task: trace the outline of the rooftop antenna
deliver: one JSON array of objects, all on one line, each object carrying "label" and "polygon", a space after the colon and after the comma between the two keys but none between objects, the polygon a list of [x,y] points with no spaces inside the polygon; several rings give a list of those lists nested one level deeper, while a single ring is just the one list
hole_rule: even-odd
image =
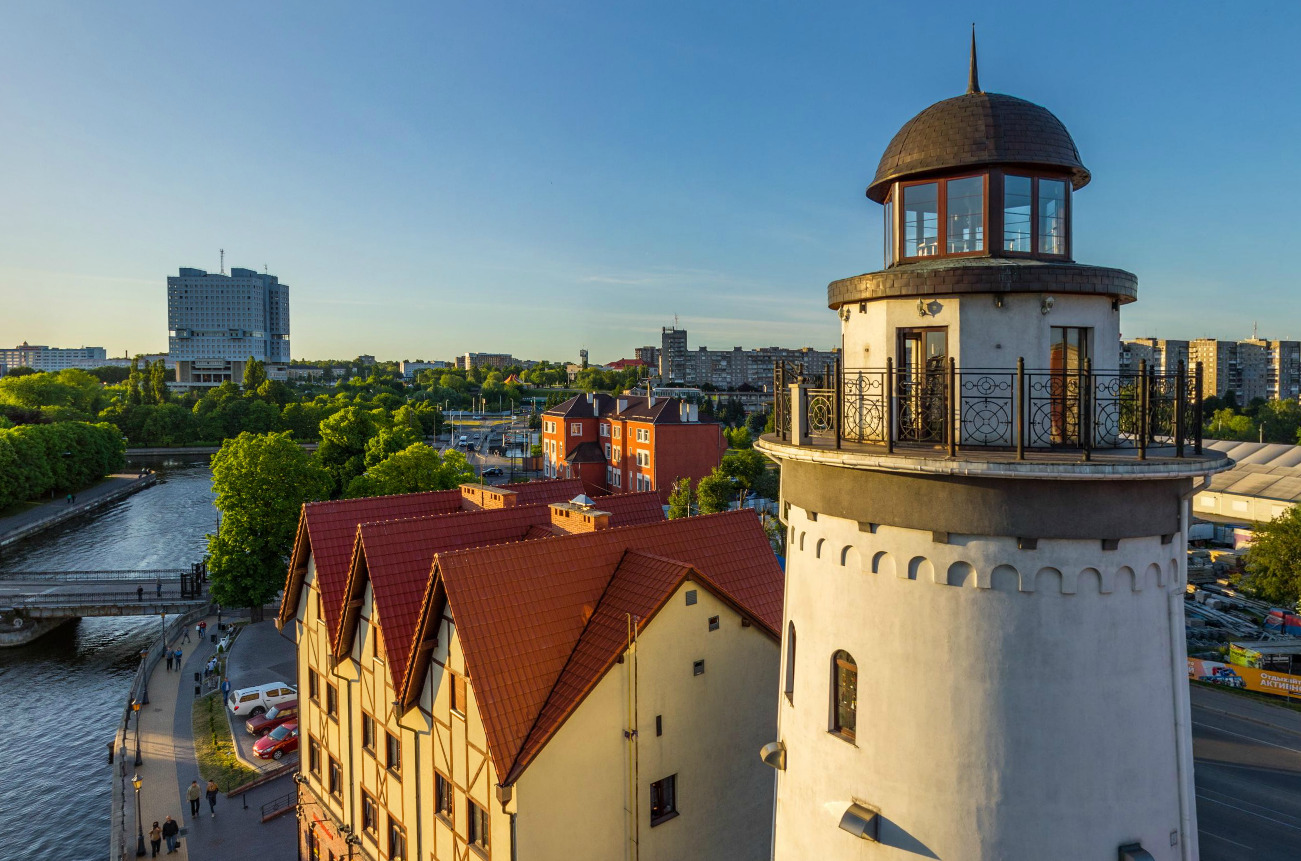
[{"label": "rooftop antenna", "polygon": [[224,249],[219,249],[220,257],[220,274],[225,275],[224,262]]},{"label": "rooftop antenna", "polygon": [[1253,332],[1252,339],[1257,341],[1258,337],[1258,325],[1257,321],[1253,321]]},{"label": "rooftop antenna", "polygon": [[969,78],[968,94],[972,94],[981,93],[978,77],[976,41],[975,30],[975,24],[973,21],[972,25]]}]

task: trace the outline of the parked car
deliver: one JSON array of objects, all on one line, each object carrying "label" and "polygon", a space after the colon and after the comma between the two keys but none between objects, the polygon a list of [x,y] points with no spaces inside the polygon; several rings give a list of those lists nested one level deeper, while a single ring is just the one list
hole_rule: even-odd
[{"label": "parked car", "polygon": [[273,682],[253,687],[233,690],[227,699],[227,705],[232,715],[243,717],[261,715],[271,708],[297,699],[296,688],[284,682]]},{"label": "parked car", "polygon": [[498,467],[491,467],[483,470],[482,475],[486,477],[491,476],[500,476],[504,474],[503,470]]},{"label": "parked car", "polygon": [[280,760],[284,755],[294,752],[298,749],[298,723],[295,719],[280,725],[254,743],[253,748],[254,754],[260,758]]},{"label": "parked car", "polygon": [[290,720],[297,720],[297,699],[273,707],[261,715],[252,717],[246,722],[246,729],[251,734],[257,736],[267,732]]}]

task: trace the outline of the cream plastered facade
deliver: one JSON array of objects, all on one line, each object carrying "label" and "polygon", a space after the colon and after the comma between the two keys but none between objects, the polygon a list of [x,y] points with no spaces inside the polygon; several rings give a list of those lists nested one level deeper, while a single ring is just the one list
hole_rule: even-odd
[{"label": "cream plastered facade", "polygon": [[[647,861],[767,859],[770,853],[774,776],[755,754],[777,731],[771,693],[778,671],[779,645],[758,627],[743,625],[741,617],[729,606],[693,581],[684,582],[639,636],[635,645],[605,676],[522,775],[516,787],[521,858],[555,861],[574,859],[623,859]],[[653,825],[650,819],[650,784],[675,775],[678,816]],[[702,674],[695,675],[695,661],[704,661]],[[687,593],[694,593],[696,604],[686,604]],[[718,629],[710,630],[710,619],[718,617]]]},{"label": "cream plastered facade", "polygon": [[[363,857],[389,860],[387,823],[401,823],[409,858],[424,861],[631,859],[761,859],[769,856],[775,778],[754,752],[777,733],[771,695],[780,659],[779,644],[706,590],[688,581],[643,631],[636,646],[599,683],[520,777],[505,806],[498,800],[498,776],[489,756],[486,736],[450,613],[444,616],[417,707],[398,715],[392,704],[397,699],[375,634],[378,618],[367,586],[351,656],[331,667],[327,627],[319,612],[314,566],[310,559],[294,626],[298,641],[302,766],[309,792],[301,794],[305,827],[314,820],[320,858],[349,852],[339,825],[351,828]],[[652,827],[650,820],[650,783],[675,773],[679,815]],[[489,831],[487,848],[467,843],[469,801],[488,812]],[[454,786],[450,817],[436,810],[435,772]],[[401,766],[396,771],[385,767],[385,732],[401,739]],[[362,828],[362,792],[375,799],[379,813],[374,832]],[[376,718],[375,750],[362,745],[362,714]],[[453,676],[466,679],[463,711],[452,710]],[[338,719],[326,713],[326,684],[338,686]],[[340,793],[331,794],[328,782],[330,757],[341,767]],[[307,748],[313,739],[322,745],[320,773],[313,773]],[[309,697],[311,671],[320,676],[318,700]],[[631,712],[637,715],[637,734],[630,740],[626,734]],[[705,660],[705,673],[693,675],[696,660]],[[685,605],[687,590],[695,591],[697,604]],[[708,630],[714,616],[719,618],[718,630]],[[655,736],[657,715],[664,735]],[[628,685],[634,667],[637,684]]]},{"label": "cream plastered facade", "polygon": [[[1197,858],[1182,616],[1184,534],[1123,539],[1115,550],[1102,551],[1100,541],[1039,539],[1036,549],[1021,549],[1012,537],[951,535],[940,544],[930,532],[879,525],[867,531],[854,521],[791,507],[783,675],[794,683],[779,707],[780,738],[787,749],[786,769],[779,774],[774,857],[780,860],[938,857],[943,859],[1116,858],[1117,846],[1138,841],[1159,860]],[[853,742],[831,732],[833,654],[849,651],[858,670],[856,733]],[[881,813],[880,842],[865,841],[838,828],[841,816],[854,803]]]}]

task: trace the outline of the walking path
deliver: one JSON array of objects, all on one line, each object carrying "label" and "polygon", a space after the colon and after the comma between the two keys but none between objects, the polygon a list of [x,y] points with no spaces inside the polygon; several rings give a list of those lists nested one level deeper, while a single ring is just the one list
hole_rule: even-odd
[{"label": "walking path", "polygon": [[90,511],[156,483],[157,477],[153,475],[142,476],[132,473],[113,475],[90,487],[77,492],[73,503],[69,504],[64,495],[37,505],[29,506],[15,514],[0,518],[0,548],[40,531]]},{"label": "walking path", "polygon": [[[218,796],[215,817],[209,813],[206,797],[201,799],[200,815],[192,817],[184,794],[194,779],[204,788],[195,759],[191,718],[194,698],[194,674],[200,672],[217,647],[209,641],[199,644],[191,628],[190,643],[179,643],[184,652],[181,671],[169,671],[161,661],[148,682],[149,704],[142,707],[139,728],[143,764],[136,770],[142,780],[141,805],[146,836],[152,823],[171,815],[183,828],[179,852],[169,857],[183,861],[224,861],[236,857],[285,858],[295,851],[297,838],[295,818],[290,814],[261,824],[260,806],[295,789],[289,774],[230,799],[224,793]],[[272,642],[263,629],[269,627],[272,636],[279,638],[272,621],[246,627],[231,650],[231,662],[238,653],[244,672],[269,676],[283,668],[284,649],[265,648]],[[207,619],[209,632],[217,632],[216,616]],[[128,858],[134,854],[135,837],[128,841]],[[131,815],[134,819],[134,798],[130,798]],[[297,676],[291,671],[286,680],[292,681]],[[238,686],[242,680],[232,677],[232,684]],[[128,769],[135,753],[131,746]]]}]

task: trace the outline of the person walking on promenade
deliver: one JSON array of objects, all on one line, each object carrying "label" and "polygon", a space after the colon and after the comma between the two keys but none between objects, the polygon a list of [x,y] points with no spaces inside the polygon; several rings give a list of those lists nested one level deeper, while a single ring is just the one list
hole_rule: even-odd
[{"label": "person walking on promenade", "polygon": [[143,601],[143,593],[144,591],[143,586],[138,586],[137,591],[138,601]]},{"label": "person walking on promenade", "polygon": [[173,664],[175,659],[175,655],[174,651],[168,650],[166,654],[166,669],[170,672],[173,668]]},{"label": "person walking on promenade", "polygon": [[215,818],[215,808],[219,791],[219,787],[214,780],[210,779],[207,784],[206,791],[206,796],[210,809],[212,818]]},{"label": "person walking on promenade", "polygon": [[156,580],[156,596],[160,598],[162,597],[162,588],[161,577],[159,576]]},{"label": "person walking on promenade", "polygon": [[182,649],[178,647],[174,652],[175,666],[177,671],[181,671]]},{"label": "person walking on promenade", "polygon": [[194,780],[187,790],[187,798],[190,804],[190,812],[193,817],[198,817],[200,806],[201,791],[197,780]]},{"label": "person walking on promenade", "polygon": [[190,637],[188,629],[188,625],[184,629],[182,643],[190,643]]},{"label": "person walking on promenade", "polygon": [[231,684],[228,678],[224,678],[221,685],[222,699],[224,703],[229,697],[231,689]]},{"label": "person walking on promenade", "polygon": [[162,832],[158,821],[154,821],[151,829],[149,833],[149,837],[152,851],[151,858],[156,858],[159,852],[161,846]]},{"label": "person walking on promenade", "polygon": [[206,634],[207,624],[205,620],[199,622],[199,632],[201,640]]},{"label": "person walking on promenade", "polygon": [[169,814],[166,818],[161,830],[162,837],[166,840],[167,848],[167,854],[171,854],[177,852],[178,844],[179,825]]}]

